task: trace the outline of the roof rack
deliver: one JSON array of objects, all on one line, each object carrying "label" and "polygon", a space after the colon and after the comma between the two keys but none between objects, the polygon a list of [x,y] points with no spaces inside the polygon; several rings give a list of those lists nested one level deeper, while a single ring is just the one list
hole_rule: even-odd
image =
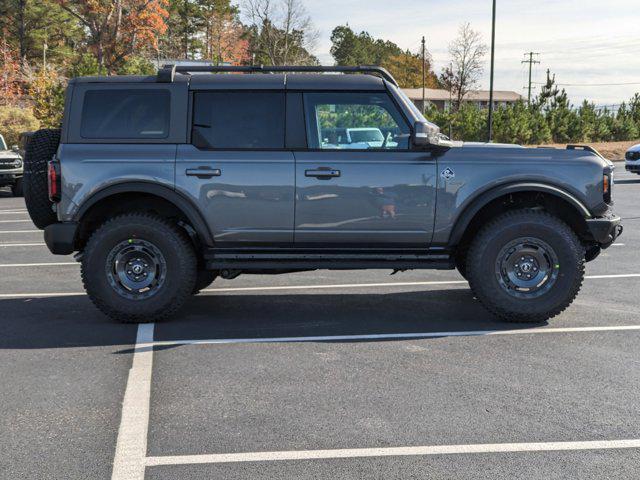
[{"label": "roof rack", "polygon": [[157,81],[167,83],[173,82],[176,73],[182,73],[186,74],[199,72],[218,73],[285,73],[289,72],[306,73],[357,73],[376,74],[396,86],[398,86],[397,82],[394,78],[385,68],[377,66],[275,66],[213,66],[199,65],[193,66],[168,64],[158,70]]}]

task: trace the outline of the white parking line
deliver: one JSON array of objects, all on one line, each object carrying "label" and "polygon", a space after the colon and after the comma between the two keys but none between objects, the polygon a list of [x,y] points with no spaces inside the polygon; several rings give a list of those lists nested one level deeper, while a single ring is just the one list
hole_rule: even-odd
[{"label": "white parking line", "polygon": [[15,268],[36,267],[62,266],[77,266],[81,265],[77,262],[45,262],[43,263],[26,263],[4,264],[0,264],[0,268]]},{"label": "white parking line", "polygon": [[328,459],[403,456],[421,456],[463,454],[531,452],[562,451],[616,449],[635,449],[640,448],[640,439],[624,439],[626,440],[558,442],[512,443],[421,446],[381,448],[368,448],[319,450],[259,452],[220,454],[165,456],[147,457],[146,466],[230,463],[245,462]]},{"label": "white parking line", "polygon": [[24,214],[28,213],[27,210],[19,210],[15,209],[17,210],[0,210],[0,215],[5,214]]},{"label": "white parking line", "polygon": [[46,244],[44,243],[3,243],[5,244],[0,243],[0,247],[21,247],[42,246],[46,246]]},{"label": "white parking line", "polygon": [[411,333],[388,333],[384,334],[338,335],[295,337],[249,338],[174,340],[161,341],[153,342],[157,346],[184,345],[206,345],[229,344],[262,343],[285,343],[335,341],[372,340],[411,339],[478,336],[515,335],[537,334],[570,333],[621,331],[629,331],[640,330],[640,325],[627,325],[623,326],[577,327],[553,328],[529,328],[506,330],[487,330]]},{"label": "white parking line", "polygon": [[[462,280],[452,280],[448,281],[401,282],[381,283],[343,284],[313,285],[264,286],[256,287],[233,287],[208,289],[201,291],[206,293],[229,292],[273,291],[302,290],[344,289],[357,288],[392,287],[423,286],[456,285],[465,285],[469,282]],[[78,296],[85,295],[85,292],[61,292],[39,293],[34,292],[32,293],[16,293],[0,294],[0,298],[46,298],[60,296]],[[640,278],[640,274],[616,274],[614,275],[598,275],[586,276],[585,279],[590,280],[599,280],[627,278]]]},{"label": "white parking line", "polygon": [[17,219],[12,220],[0,220],[0,223],[31,223],[33,222],[29,219],[25,220],[19,219]]},{"label": "white parking line", "polygon": [[152,371],[153,350],[150,346],[153,341],[154,324],[144,324],[138,326],[136,342],[133,355],[132,366],[129,373],[122,408],[121,420],[117,440],[111,480],[144,480],[145,462],[147,447],[147,438],[149,418],[151,380]]},{"label": "white parking line", "polygon": [[40,230],[16,230],[4,231],[0,230],[0,234],[10,234],[29,233],[42,233],[42,231]]}]

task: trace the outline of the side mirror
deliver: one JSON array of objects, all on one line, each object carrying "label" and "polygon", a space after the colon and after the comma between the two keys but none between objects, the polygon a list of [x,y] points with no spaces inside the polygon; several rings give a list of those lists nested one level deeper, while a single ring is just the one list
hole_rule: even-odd
[{"label": "side mirror", "polygon": [[426,122],[418,121],[414,124],[414,131],[412,139],[413,146],[420,147],[433,146],[445,148],[451,148],[453,144],[446,136],[440,133],[440,129],[434,124]]},{"label": "side mirror", "polygon": [[19,146],[18,145],[14,145],[11,147],[12,151],[17,152],[21,151],[20,150]]}]

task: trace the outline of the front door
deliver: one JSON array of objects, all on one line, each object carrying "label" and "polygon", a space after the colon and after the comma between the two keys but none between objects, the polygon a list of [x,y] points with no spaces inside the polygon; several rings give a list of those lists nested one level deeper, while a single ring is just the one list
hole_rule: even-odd
[{"label": "front door", "polygon": [[296,174],[295,242],[297,246],[329,247],[333,246],[417,248],[426,248],[430,244],[433,231],[435,208],[436,161],[430,152],[410,150],[410,126],[386,92],[320,92],[304,94],[308,149],[295,152]]},{"label": "front door", "polygon": [[285,135],[285,96],[283,91],[198,91],[193,94],[193,120],[191,144],[178,146],[176,161],[176,189],[190,197],[205,217],[217,246],[232,246],[289,245],[293,243],[295,167],[293,153],[284,149]]}]

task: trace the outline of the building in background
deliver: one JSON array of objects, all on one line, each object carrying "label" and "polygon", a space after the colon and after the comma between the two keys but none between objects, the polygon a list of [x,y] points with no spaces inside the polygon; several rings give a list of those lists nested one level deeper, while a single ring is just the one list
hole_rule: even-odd
[{"label": "building in background", "polygon": [[[425,89],[425,96],[427,104],[431,104],[440,110],[449,110],[451,103],[451,95],[448,90],[440,89]],[[515,103],[524,99],[519,93],[510,91],[494,91],[494,108]],[[474,104],[480,108],[488,108],[489,102],[489,91],[481,90],[469,92],[463,99],[463,103],[470,103]],[[422,88],[415,88],[411,89],[403,89],[404,93],[411,99],[418,108],[423,109],[423,92]]]}]

